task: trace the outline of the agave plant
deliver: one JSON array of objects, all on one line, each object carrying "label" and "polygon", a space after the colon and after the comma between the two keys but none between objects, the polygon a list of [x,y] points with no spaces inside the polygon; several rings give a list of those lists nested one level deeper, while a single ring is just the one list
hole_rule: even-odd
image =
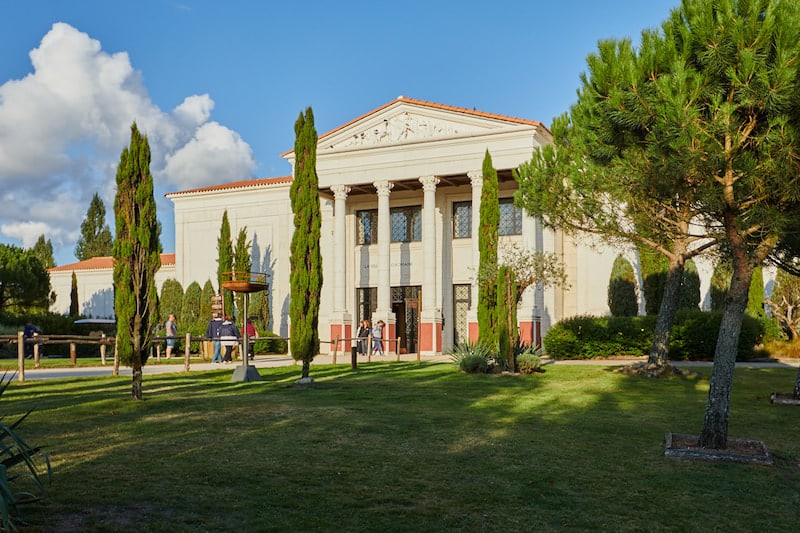
[{"label": "agave plant", "polygon": [[450,355],[453,362],[460,371],[468,373],[486,373],[492,365],[495,355],[491,349],[484,343],[475,343],[467,341],[456,344],[453,349]]},{"label": "agave plant", "polygon": [[[47,486],[51,479],[51,469],[48,455],[39,447],[31,447],[17,434],[16,429],[31,412],[30,410],[11,424],[3,423],[4,417],[0,417],[0,497],[0,513],[2,520],[2,531],[16,530],[16,525],[22,522],[20,506],[47,498]],[[4,373],[0,379],[0,397],[5,392],[13,378]],[[45,467],[40,467],[32,458],[41,452]]]}]

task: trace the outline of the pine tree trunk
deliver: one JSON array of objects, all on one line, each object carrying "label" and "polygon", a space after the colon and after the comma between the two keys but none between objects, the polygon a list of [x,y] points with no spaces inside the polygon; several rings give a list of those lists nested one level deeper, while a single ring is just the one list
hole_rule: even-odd
[{"label": "pine tree trunk", "polygon": [[715,351],[714,361],[702,431],[698,442],[701,447],[712,449],[724,449],[727,444],[727,435],[733,377],[742,322],[747,305],[749,291],[753,270],[747,262],[746,251],[734,251],[733,266],[734,270],[729,290],[727,294]]},{"label": "pine tree trunk", "polygon": [[653,340],[648,359],[648,365],[664,366],[668,364],[669,343],[673,325],[679,302],[679,296],[683,278],[684,266],[682,256],[677,254],[670,259],[669,268],[653,336]]},{"label": "pine tree trunk", "polygon": [[310,373],[310,361],[307,359],[303,359],[302,365],[302,369],[301,378],[305,379],[309,377]]}]

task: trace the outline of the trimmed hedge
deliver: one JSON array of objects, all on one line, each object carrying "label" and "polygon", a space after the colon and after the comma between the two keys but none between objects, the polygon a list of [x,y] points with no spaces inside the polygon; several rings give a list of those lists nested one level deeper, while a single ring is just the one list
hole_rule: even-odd
[{"label": "trimmed hedge", "polygon": [[[582,315],[561,321],[549,330],[543,340],[547,355],[559,359],[584,359],[620,356],[648,356],[657,316],[619,317]],[[669,357],[673,360],[713,360],[715,346],[723,312],[706,312],[691,310],[678,310],[671,335]],[[742,323],[737,360],[749,360],[755,356],[755,346],[761,342],[767,329],[764,322],[746,315]]]}]

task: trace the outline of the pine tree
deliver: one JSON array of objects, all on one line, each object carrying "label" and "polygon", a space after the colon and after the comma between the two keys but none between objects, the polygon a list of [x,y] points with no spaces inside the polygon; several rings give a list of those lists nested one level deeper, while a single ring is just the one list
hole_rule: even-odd
[{"label": "pine tree", "polygon": [[233,315],[233,294],[228,290],[222,288],[222,282],[228,278],[229,274],[233,269],[233,249],[231,241],[231,230],[227,210],[225,210],[223,214],[217,246],[218,252],[218,260],[217,279],[219,290],[223,297],[223,306],[225,315]]},{"label": "pine tree", "polygon": [[487,149],[484,157],[482,170],[483,180],[480,209],[480,225],[478,238],[479,254],[479,268],[478,303],[477,309],[479,333],[478,341],[493,348],[497,345],[496,318],[497,294],[496,283],[498,256],[498,231],[500,214],[499,210],[498,187],[497,173],[493,166],[490,154]]},{"label": "pine tree", "polygon": [[69,316],[72,318],[77,318],[80,312],[79,307],[79,299],[78,292],[77,277],[75,272],[73,270],[71,278],[70,305],[69,310]]},{"label": "pine tree", "polygon": [[315,129],[312,108],[308,107],[305,116],[301,113],[295,124],[296,139],[294,153],[295,157],[294,176],[290,191],[291,204],[294,217],[294,231],[291,242],[290,273],[291,298],[289,311],[291,327],[290,335],[291,353],[294,359],[302,362],[302,379],[309,379],[310,363],[319,350],[318,328],[320,297],[323,279],[322,274],[322,260],[320,248],[321,218],[316,165],[317,133]]},{"label": "pine tree", "polygon": [[112,236],[108,226],[105,221],[106,210],[104,204],[96,192],[92,199],[86,215],[81,225],[81,235],[77,243],[75,250],[76,257],[80,260],[84,260],[95,257],[109,256],[112,252]]},{"label": "pine tree", "polygon": [[140,133],[135,123],[132,124],[130,146],[122,150],[116,176],[117,190],[114,205],[116,228],[116,237],[113,247],[114,269],[114,305],[117,322],[116,344],[121,361],[132,368],[132,399],[142,400],[142,368],[146,363],[155,325],[157,324],[158,298],[155,282],[155,275],[160,266],[160,248],[156,205],[153,193],[153,180],[150,170],[151,155],[147,137]]},{"label": "pine tree", "polygon": [[31,250],[34,255],[38,258],[45,269],[49,269],[56,266],[53,254],[53,247],[51,242],[49,239],[45,240],[45,237],[42,233]]}]

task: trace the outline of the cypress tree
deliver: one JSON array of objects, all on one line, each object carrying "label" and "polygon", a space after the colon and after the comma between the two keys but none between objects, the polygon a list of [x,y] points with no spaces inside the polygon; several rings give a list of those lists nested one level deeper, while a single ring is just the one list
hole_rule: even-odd
[{"label": "cypress tree", "polygon": [[72,318],[77,318],[79,315],[79,307],[78,294],[77,279],[75,271],[73,270],[71,278],[70,305],[69,310],[69,316]]},{"label": "cypress tree", "polygon": [[319,350],[318,327],[320,296],[323,279],[320,246],[321,220],[316,165],[317,133],[315,129],[312,109],[308,106],[305,116],[301,113],[295,124],[295,155],[294,176],[290,191],[291,204],[294,217],[294,231],[291,242],[290,275],[291,298],[289,311],[291,327],[290,336],[291,354],[294,359],[302,362],[302,380],[308,380],[310,363]]},{"label": "cypress tree", "polygon": [[496,309],[497,315],[496,333],[500,356],[505,360],[509,371],[516,372],[516,366],[514,348],[517,343],[517,300],[519,293],[513,268],[507,265],[503,265],[498,268],[496,283],[496,292],[497,298]]},{"label": "cypress tree", "polygon": [[173,278],[164,281],[161,288],[161,295],[159,301],[159,316],[157,320],[161,323],[171,313],[180,316],[180,312],[183,301],[184,291],[180,282]]},{"label": "cypress tree", "polygon": [[633,267],[629,261],[619,254],[613,264],[608,289],[608,304],[610,311],[613,316],[636,316],[638,313],[638,305],[636,289],[636,281]]},{"label": "cypress tree", "polygon": [[[252,242],[247,240],[247,228],[245,227],[238,232],[236,243],[233,249],[233,270],[237,272],[250,273],[252,266],[252,260],[250,251]],[[244,293],[238,293],[236,297],[237,306],[240,312],[244,313],[244,299],[247,295]],[[244,324],[245,317],[240,317],[241,324]]]},{"label": "cypress tree", "polygon": [[478,303],[477,309],[479,333],[478,341],[494,348],[497,344],[496,319],[497,292],[496,283],[498,256],[498,230],[500,214],[499,210],[498,187],[497,173],[493,166],[490,154],[487,149],[484,157],[482,170],[483,181],[479,219],[480,223],[478,239],[479,253],[479,270]]},{"label": "cypress tree", "polygon": [[159,228],[156,213],[156,205],[153,193],[153,180],[150,170],[151,155],[147,137],[141,134],[134,122],[131,128],[131,145],[122,150],[116,176],[117,190],[114,205],[116,225],[116,237],[113,247],[114,269],[114,305],[117,322],[117,348],[121,361],[132,368],[132,399],[142,400],[142,368],[146,362],[154,328],[157,322],[157,290],[155,284],[155,275],[160,266]]},{"label": "cypress tree", "polygon": [[81,235],[76,245],[75,254],[79,260],[84,260],[95,257],[109,256],[112,252],[112,236],[108,226],[105,221],[106,210],[104,204],[97,193],[95,193],[90,203],[86,216],[81,224]]},{"label": "cypress tree", "polygon": [[233,315],[233,294],[228,290],[222,288],[222,283],[225,278],[225,273],[233,271],[233,249],[231,241],[231,232],[227,209],[223,214],[218,241],[218,263],[217,278],[219,290],[223,297],[223,302],[224,314],[228,314]]},{"label": "cypress tree", "polygon": [[684,309],[689,309],[698,310],[700,303],[700,279],[695,262],[690,258],[684,265],[683,279],[680,293],[679,308]]}]

